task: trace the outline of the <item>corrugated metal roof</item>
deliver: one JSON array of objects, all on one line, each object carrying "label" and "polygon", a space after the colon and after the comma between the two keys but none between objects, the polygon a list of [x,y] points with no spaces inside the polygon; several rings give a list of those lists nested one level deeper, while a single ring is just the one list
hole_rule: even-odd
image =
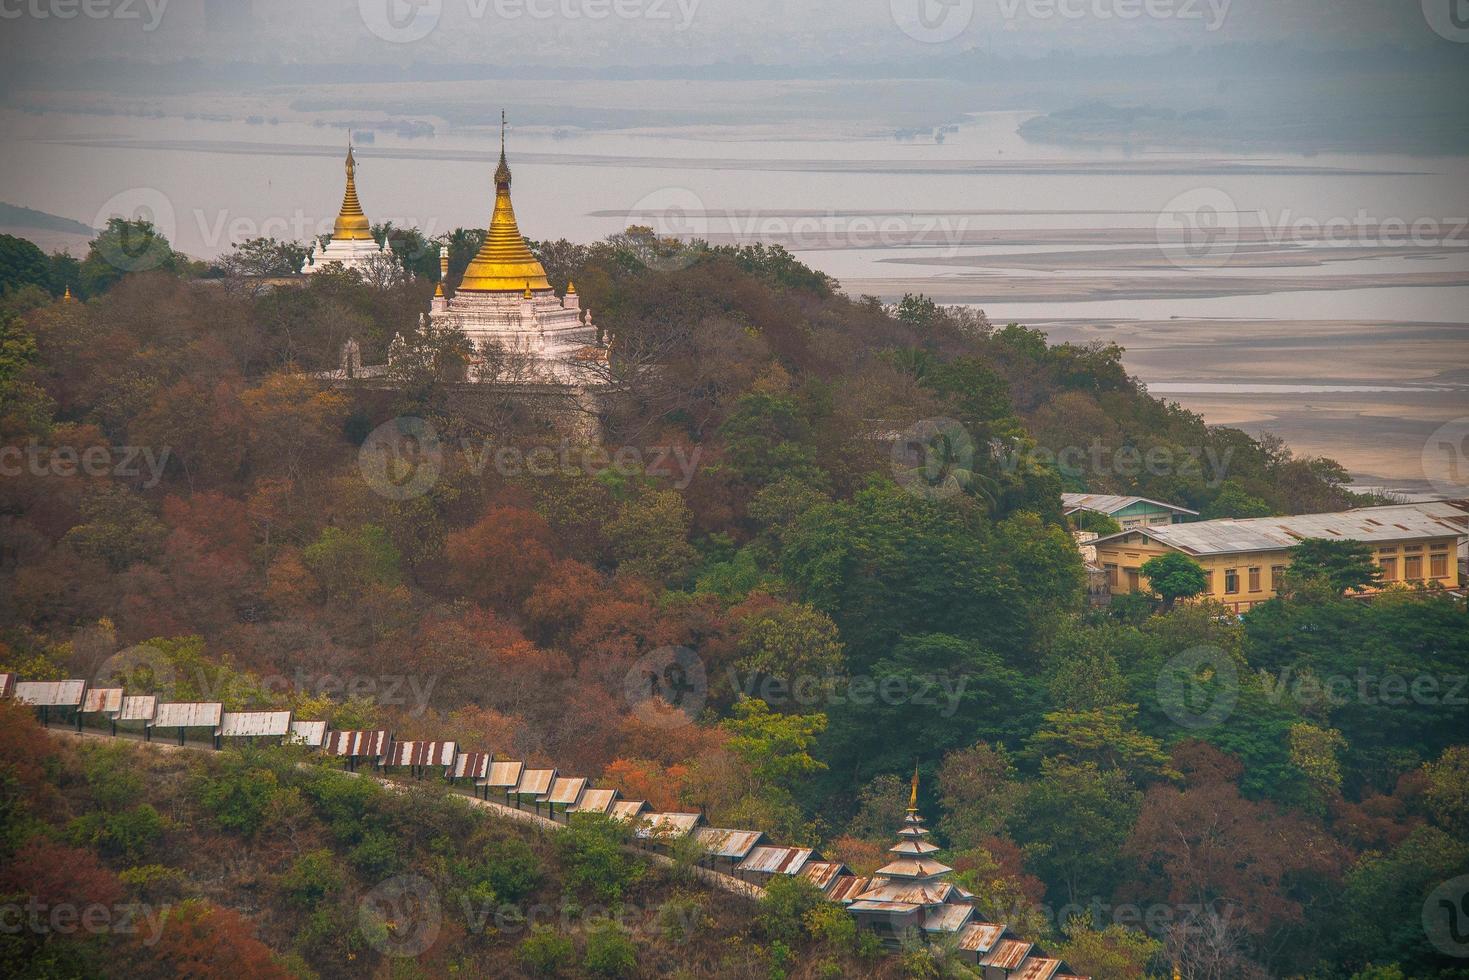
[{"label": "corrugated metal roof", "polygon": [[16,700],[35,706],[54,707],[78,707],[82,701],[87,682],[82,679],[55,681],[16,681],[13,696]]},{"label": "corrugated metal roof", "polygon": [[156,712],[158,697],[154,695],[124,696],[116,721],[138,721],[151,722]]},{"label": "corrugated metal roof", "polygon": [[1377,508],[1363,508],[1351,511],[1292,516],[1244,519],[1220,519],[1181,524],[1140,527],[1098,539],[1098,547],[1116,543],[1127,534],[1141,534],[1159,542],[1198,555],[1288,550],[1307,538],[1383,543],[1463,535],[1464,529],[1450,521],[1407,508],[1393,507],[1392,519],[1387,521],[1373,515]]},{"label": "corrugated metal roof", "polygon": [[83,713],[105,713],[114,714],[120,710],[125,693],[123,688],[89,688],[85,693],[81,707]]},{"label": "corrugated metal roof", "polygon": [[835,878],[826,896],[833,902],[843,903],[852,901],[869,888],[871,879],[867,876],[856,876],[845,875]]},{"label": "corrugated metal roof", "polygon": [[694,830],[693,836],[704,848],[706,852],[716,857],[732,860],[742,860],[763,839],[764,834],[760,831],[699,827]]},{"label": "corrugated metal roof", "polygon": [[974,905],[966,903],[950,903],[929,908],[924,918],[923,929],[928,932],[947,933],[956,932],[964,926],[975,913]]},{"label": "corrugated metal roof", "polygon": [[700,813],[691,813],[661,812],[643,814],[635,834],[638,838],[658,840],[676,840],[689,836],[703,817]]},{"label": "corrugated metal roof", "polygon": [[850,871],[842,862],[816,861],[808,861],[800,871],[799,876],[810,881],[824,892],[839,876],[850,875]]},{"label": "corrugated metal roof", "polygon": [[511,760],[494,761],[490,766],[488,774],[482,785],[507,791],[513,789],[520,781],[524,766],[524,762]]},{"label": "corrugated metal roof", "polygon": [[916,915],[922,911],[921,906],[900,902],[865,900],[858,900],[846,906],[849,912],[866,912],[905,915]]},{"label": "corrugated metal roof", "polygon": [[609,812],[609,816],[614,819],[623,821],[635,819],[648,809],[648,805],[645,801],[619,800],[612,805]]},{"label": "corrugated metal roof", "polygon": [[14,685],[16,681],[16,675],[12,673],[0,673],[0,697],[8,697],[12,696]]},{"label": "corrugated metal roof", "polygon": [[1062,965],[1062,960],[1042,957],[1031,957],[1023,962],[1020,969],[1012,975],[1012,980],[1051,980]]},{"label": "corrugated metal roof", "polygon": [[159,703],[152,723],[153,727],[176,728],[203,727],[218,728],[223,712],[223,704],[216,702],[177,702],[177,703]]},{"label": "corrugated metal roof", "polygon": [[1110,515],[1114,514],[1136,503],[1147,503],[1179,513],[1197,515],[1198,512],[1180,506],[1135,495],[1122,495],[1079,493],[1061,493],[1063,508],[1068,512],[1075,509],[1084,509]]},{"label": "corrugated metal roof", "polygon": [[437,766],[448,767],[453,763],[457,747],[456,741],[437,740],[433,741],[395,741],[390,748],[386,764],[392,766]]},{"label": "corrugated metal roof", "polygon": [[958,943],[960,949],[979,954],[988,953],[1005,932],[1006,926],[1001,923],[979,922],[970,922],[959,932]]},{"label": "corrugated metal roof", "polygon": [[281,736],[288,734],[290,727],[291,711],[257,711],[253,712],[224,712],[217,733],[222,737]]},{"label": "corrugated metal roof", "polygon": [[618,791],[614,789],[587,789],[576,804],[570,807],[568,812],[575,813],[593,813],[606,814],[615,803]]},{"label": "corrugated metal roof", "polygon": [[861,899],[883,901],[897,901],[925,905],[936,905],[946,902],[955,889],[950,882],[938,881],[915,881],[903,879],[888,879],[874,875],[868,890],[857,897]]},{"label": "corrugated metal roof", "polygon": [[494,754],[486,752],[467,752],[461,751],[456,757],[453,765],[452,774],[454,778],[471,778],[477,780],[486,779]]},{"label": "corrugated metal roof", "polygon": [[552,783],[544,798],[538,798],[538,802],[543,802],[552,805],[572,806],[577,802],[586,787],[588,780],[582,777],[558,777]]},{"label": "corrugated metal roof", "polygon": [[905,857],[887,864],[876,872],[879,876],[910,879],[929,879],[950,872],[951,868],[937,861],[924,858],[909,858]]},{"label": "corrugated metal roof", "polygon": [[1005,939],[997,943],[989,953],[979,961],[981,966],[992,966],[1006,970],[1015,970],[1026,958],[1033,947],[1032,943],[1021,940]]},{"label": "corrugated metal roof", "polygon": [[556,769],[527,769],[522,774],[519,782],[512,791],[517,795],[528,795],[539,796],[547,792],[556,775]]},{"label": "corrugated metal roof", "polygon": [[326,745],[327,754],[349,758],[381,758],[387,750],[388,736],[387,730],[339,730],[330,732]]},{"label": "corrugated metal roof", "polygon": [[327,722],[323,720],[293,720],[290,725],[291,741],[311,747],[321,747],[325,740],[327,729]]},{"label": "corrugated metal roof", "polygon": [[736,870],[743,872],[796,875],[815,852],[808,848],[761,845],[754,848],[738,866]]}]

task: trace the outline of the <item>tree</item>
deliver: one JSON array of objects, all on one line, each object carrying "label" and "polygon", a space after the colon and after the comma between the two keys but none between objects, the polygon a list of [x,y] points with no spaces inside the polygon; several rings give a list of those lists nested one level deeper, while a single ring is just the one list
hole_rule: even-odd
[{"label": "tree", "polygon": [[0,294],[29,285],[49,288],[50,264],[44,252],[30,241],[7,234],[0,234]]},{"label": "tree", "polygon": [[830,679],[840,675],[844,665],[843,648],[836,626],[826,615],[806,604],[785,602],[764,597],[752,600],[732,610],[740,626],[740,659],[738,666],[743,670],[792,682],[803,677]]},{"label": "tree", "polygon": [[1141,980],[1146,976],[1149,963],[1162,949],[1162,943],[1143,933],[1114,922],[1099,930],[1079,916],[1062,925],[1066,939],[1055,952],[1074,970],[1095,980]]},{"label": "tree", "polygon": [[167,239],[148,219],[142,218],[131,220],[112,216],[96,239],[90,243],[88,253],[81,264],[82,287],[86,295],[93,296],[103,293],[128,273],[156,270],[175,273],[186,266],[187,258],[173,250]]},{"label": "tree", "polygon": [[590,972],[600,976],[621,978],[634,976],[637,971],[637,948],[621,925],[611,919],[594,927],[588,934],[583,965]]},{"label": "tree", "polygon": [[1165,611],[1171,608],[1178,599],[1195,597],[1207,589],[1208,580],[1206,571],[1194,560],[1178,552],[1168,552],[1148,560],[1141,567],[1141,572],[1147,579],[1151,588],[1162,598]]},{"label": "tree", "polygon": [[1424,800],[1438,825],[1462,841],[1469,842],[1469,746],[1459,745],[1446,748],[1437,761],[1424,764],[1422,771],[1429,782],[1424,792]]},{"label": "tree", "polygon": [[1140,796],[1120,770],[1103,770],[1090,761],[1077,766],[1049,758],[1042,763],[1040,779],[1030,784],[1011,822],[1011,831],[1024,850],[1027,868],[1044,880],[1049,895],[1064,897],[1067,902],[1085,902],[1090,896],[1109,894],[1122,860],[1122,850],[1134,821]]},{"label": "tree", "polygon": [[1139,732],[1134,726],[1138,706],[1134,704],[1115,704],[1084,711],[1058,711],[1045,714],[1045,726],[1034,734],[1028,744],[1028,751],[1039,758],[1056,760],[1067,765],[1091,764],[1104,771],[1119,770],[1134,783],[1143,783],[1159,776],[1175,775],[1168,767],[1168,756],[1158,740]]},{"label": "tree", "polygon": [[264,278],[298,275],[307,256],[307,249],[296,242],[282,242],[270,237],[258,237],[241,243],[234,248],[233,252],[220,262],[227,274]]},{"label": "tree", "polygon": [[728,748],[750,766],[754,777],[773,786],[790,790],[795,788],[803,778],[826,768],[825,764],[813,758],[809,751],[817,735],[826,728],[827,720],[824,714],[801,715],[773,713],[763,700],[742,696],[734,707],[734,716],[721,724],[730,735]]},{"label": "tree", "polygon": [[324,528],[317,540],[302,550],[301,556],[329,597],[350,599],[361,595],[373,585],[392,587],[401,582],[400,555],[381,527],[374,525],[364,525],[350,531],[335,527]]},{"label": "tree", "polygon": [[1373,550],[1369,545],[1356,541],[1307,538],[1294,548],[1286,575],[1288,586],[1294,591],[1302,588],[1311,582],[1323,582],[1339,595],[1352,590],[1373,588],[1380,583],[1381,573],[1373,558]]},{"label": "tree", "polygon": [[978,847],[984,839],[1002,834],[1023,793],[1023,787],[1015,781],[1015,772],[1005,749],[982,742],[968,748],[954,751],[946,755],[938,771],[938,792],[944,811],[938,825],[956,848]]}]

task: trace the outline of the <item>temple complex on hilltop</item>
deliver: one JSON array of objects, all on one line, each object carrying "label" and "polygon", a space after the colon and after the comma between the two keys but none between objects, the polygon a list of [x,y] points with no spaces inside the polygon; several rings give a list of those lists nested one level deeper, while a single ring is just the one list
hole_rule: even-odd
[{"label": "temple complex on hilltop", "polygon": [[[435,325],[459,330],[474,344],[477,360],[470,365],[473,379],[529,383],[596,385],[602,380],[596,366],[607,363],[607,348],[601,344],[589,310],[582,310],[573,283],[569,283],[564,298],[555,295],[543,267],[529,249],[519,229],[511,200],[511,172],[505,155],[503,120],[501,155],[494,174],[495,199],[492,217],[484,242],[450,295],[445,294],[442,280],[431,303],[428,318]],[[441,252],[441,281],[447,274],[447,252]]]},{"label": "temple complex on hilltop", "polygon": [[356,163],[350,143],[345,161],[346,183],[342,205],[330,239],[317,255],[315,243],[311,247],[303,273],[312,274],[319,272],[327,265],[337,263],[344,269],[366,274],[369,263],[376,257],[386,254],[386,241],[380,247],[372,235],[369,222],[358,200],[355,184]]}]

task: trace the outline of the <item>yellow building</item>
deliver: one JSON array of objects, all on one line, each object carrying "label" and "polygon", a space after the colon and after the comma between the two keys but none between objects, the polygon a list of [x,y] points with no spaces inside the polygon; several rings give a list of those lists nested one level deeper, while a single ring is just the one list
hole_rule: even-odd
[{"label": "yellow building", "polygon": [[1113,594],[1150,590],[1140,567],[1150,559],[1174,550],[1188,556],[1203,566],[1207,576],[1206,596],[1241,612],[1278,594],[1293,548],[1307,538],[1360,541],[1372,548],[1385,586],[1395,584],[1432,584],[1456,589],[1462,581],[1458,558],[1459,545],[1469,529],[1469,512],[1456,505],[1437,503],[1429,505],[1395,505],[1354,509],[1345,512],[1251,519],[1226,519],[1133,528],[1092,542]]}]

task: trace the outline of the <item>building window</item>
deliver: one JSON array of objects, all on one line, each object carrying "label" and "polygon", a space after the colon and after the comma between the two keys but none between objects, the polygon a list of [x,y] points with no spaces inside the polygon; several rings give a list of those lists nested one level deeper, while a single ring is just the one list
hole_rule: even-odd
[{"label": "building window", "polygon": [[1215,590],[1214,571],[1211,569],[1204,569],[1205,583],[1204,594],[1212,595]]},{"label": "building window", "polygon": [[1404,579],[1408,581],[1420,581],[1423,577],[1423,560],[1421,554],[1408,554],[1404,556]]},{"label": "building window", "polygon": [[1436,552],[1431,554],[1430,561],[1430,576],[1436,579],[1448,577],[1448,557],[1446,552]]},{"label": "building window", "polygon": [[1258,567],[1250,567],[1248,570],[1248,588],[1251,593],[1262,591],[1261,574],[1262,569]]},{"label": "building window", "polygon": [[1285,572],[1286,566],[1282,565],[1273,565],[1271,568],[1271,585],[1274,591],[1278,594],[1283,593],[1285,585]]},{"label": "building window", "polygon": [[1383,557],[1379,559],[1379,563],[1382,574],[1382,580],[1386,582],[1391,582],[1397,580],[1397,559],[1394,555],[1393,557]]},{"label": "building window", "polygon": [[1118,587],[1119,583],[1118,566],[1114,563],[1108,563],[1104,565],[1107,581],[1110,587],[1114,588]]},{"label": "building window", "polygon": [[1239,594],[1239,577],[1237,569],[1227,569],[1225,572],[1225,594]]}]

